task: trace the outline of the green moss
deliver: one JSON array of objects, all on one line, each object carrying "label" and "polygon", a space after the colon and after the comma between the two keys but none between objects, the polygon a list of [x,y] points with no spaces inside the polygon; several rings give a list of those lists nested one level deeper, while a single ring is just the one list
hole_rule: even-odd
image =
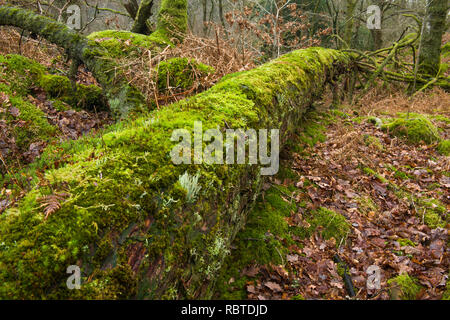
[{"label": "green moss", "polygon": [[72,86],[70,81],[67,77],[63,76],[53,75],[47,74],[49,75],[43,75],[40,79],[39,85],[49,94],[51,98],[56,98],[68,95],[72,92]]},{"label": "green moss", "polygon": [[312,217],[308,220],[311,225],[310,230],[321,230],[320,232],[325,239],[335,238],[337,242],[337,245],[346,238],[348,233],[350,230],[350,226],[345,217],[340,214],[328,209],[322,207],[312,213]]},{"label": "green moss", "polygon": [[158,66],[158,90],[163,91],[168,90],[168,86],[174,88],[182,89],[186,90],[192,87],[195,80],[199,81],[215,72],[213,68],[197,62],[195,59],[181,58],[174,58],[161,62]]},{"label": "green moss", "polygon": [[154,34],[149,36],[130,32],[129,31],[107,30],[103,30],[101,31],[95,32],[89,35],[88,38],[93,41],[102,48],[106,50],[107,55],[103,52],[96,53],[110,59],[113,58],[128,58],[142,54],[144,49],[149,49],[153,51],[159,51],[161,46],[172,45],[166,38],[160,37]]},{"label": "green moss", "polygon": [[[442,299],[445,300],[450,300],[450,281],[447,280],[446,287],[446,288],[443,295]],[[450,277],[450,272],[449,274],[449,279]]]},{"label": "green moss", "polygon": [[41,76],[47,70],[42,65],[27,58],[19,55],[10,54],[5,56],[0,55],[0,75],[1,77],[11,89],[11,92],[14,92],[18,95],[25,96],[29,94],[30,90],[38,81]]},{"label": "green moss", "polygon": [[[192,133],[194,121],[203,121],[204,130],[211,128],[281,128],[281,144],[292,134],[309,102],[322,95],[326,75],[332,76],[339,64],[346,65],[349,60],[347,55],[333,50],[312,48],[291,53],[267,64],[223,82],[200,94],[157,111],[118,123],[101,134],[65,145],[69,153],[59,164],[45,169],[43,182],[0,217],[0,298],[72,298],[131,297],[156,298],[166,296],[182,298],[209,297],[209,289],[230,247],[230,241],[245,224],[248,211],[262,185],[259,165],[173,165],[169,153],[176,143],[170,140],[173,130],[183,128]],[[266,218],[274,225],[257,243],[267,243],[267,258],[275,256],[276,232],[284,232],[286,228],[281,216],[291,204],[283,202],[270,204],[280,214]],[[193,204],[185,201],[186,192],[180,190],[179,177],[188,171],[191,176],[199,173],[200,192]],[[80,290],[68,291],[65,287],[67,266],[80,262],[86,281]],[[40,198],[57,193],[66,193],[60,204],[60,208],[44,220],[44,210]],[[129,263],[131,252],[136,252],[132,278],[125,272],[114,273],[114,269]],[[254,223],[263,229],[261,218],[255,218]],[[121,279],[130,286],[118,285],[117,277]],[[103,260],[109,246],[113,248],[107,258]]]},{"label": "green moss", "polygon": [[381,151],[384,149],[383,144],[382,144],[380,139],[376,137],[369,135],[365,135],[364,138],[365,143],[367,146],[375,148],[377,150]]},{"label": "green moss", "polygon": [[370,176],[372,176],[376,178],[382,182],[383,183],[389,183],[389,182],[386,178],[379,174],[377,172],[370,168],[365,167],[365,168],[362,169],[364,173]]},{"label": "green moss", "polygon": [[187,31],[187,25],[188,21],[187,14],[187,0],[162,0],[158,16],[157,28],[153,36],[156,36],[169,39],[171,38],[175,38],[179,41],[182,41]]},{"label": "green moss", "polygon": [[40,80],[40,85],[48,94],[50,98],[58,98],[68,104],[75,108],[78,108],[90,110],[98,110],[96,111],[106,110],[106,102],[101,88],[95,85],[86,85],[77,83],[74,89],[70,80],[64,76],[46,74],[42,76]]},{"label": "green moss", "polygon": [[445,228],[446,224],[450,222],[450,218],[447,213],[446,206],[436,199],[418,199],[418,205],[424,209],[424,222],[433,229],[438,227]]},{"label": "green moss", "polygon": [[290,299],[293,300],[305,300],[305,298],[300,294],[294,296]]},{"label": "green moss", "polygon": [[448,140],[443,140],[439,143],[437,147],[437,151],[442,155],[445,156],[449,156],[450,154],[450,140],[446,139]]},{"label": "green moss", "polygon": [[418,283],[417,279],[410,277],[408,274],[404,273],[400,275],[387,281],[387,283],[390,287],[391,297],[395,299],[408,300],[415,300],[420,291],[422,287]]},{"label": "green moss", "polygon": [[429,144],[440,140],[439,132],[432,122],[428,118],[421,116],[413,118],[398,118],[382,126],[382,129],[388,131],[391,135],[406,138],[408,142],[416,144],[424,142]]},{"label": "green moss", "polygon": [[[14,116],[9,112],[4,112],[0,113],[0,117],[6,124],[10,131],[20,154],[27,152],[31,143],[41,141],[49,141],[56,132],[56,128],[49,124],[43,111],[33,104],[25,100],[21,96],[11,93],[15,91],[12,88],[0,83],[0,92],[4,92],[8,95],[11,107],[18,109],[18,115]],[[8,160],[18,160],[7,158],[7,165],[15,166]]]},{"label": "green moss", "polygon": [[367,214],[368,213],[372,211],[376,212],[378,210],[378,206],[376,204],[370,196],[365,196],[367,197],[359,197],[355,199],[357,201],[360,211]]}]

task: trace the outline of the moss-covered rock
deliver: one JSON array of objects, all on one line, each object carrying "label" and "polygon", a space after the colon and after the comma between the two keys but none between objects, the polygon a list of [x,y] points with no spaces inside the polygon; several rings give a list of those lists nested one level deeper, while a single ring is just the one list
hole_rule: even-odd
[{"label": "moss-covered rock", "polygon": [[393,121],[383,125],[382,129],[389,132],[391,135],[406,138],[409,143],[417,144],[423,142],[430,144],[440,140],[440,136],[438,130],[431,121],[427,118],[423,116],[418,116],[420,117],[408,118],[404,117],[395,119]]},{"label": "moss-covered rock", "polygon": [[411,277],[406,273],[400,275],[387,281],[387,283],[390,289],[390,295],[392,300],[413,300],[417,299],[417,295],[418,295],[422,288],[416,279]]},{"label": "moss-covered rock", "polygon": [[[101,134],[74,142],[70,155],[60,162],[58,168],[51,168],[45,171],[46,184],[39,183],[19,202],[0,216],[0,298],[132,298],[182,298],[210,297],[213,281],[229,250],[231,242],[245,223],[250,205],[255,199],[261,187],[260,165],[174,165],[170,157],[170,152],[176,143],[170,141],[173,130],[184,128],[192,134],[195,121],[203,121],[203,131],[212,128],[241,128],[245,129],[280,128],[280,145],[285,143],[312,101],[322,95],[325,83],[346,68],[351,61],[348,55],[338,51],[319,48],[312,48],[293,52],[258,68],[225,80],[205,92],[139,118],[118,123]],[[201,190],[193,202],[186,201],[186,192],[179,180],[187,171],[190,176],[199,176],[198,183]],[[82,290],[67,290],[67,266],[77,264],[82,268]],[[60,208],[45,218],[46,202],[57,193]]]}]

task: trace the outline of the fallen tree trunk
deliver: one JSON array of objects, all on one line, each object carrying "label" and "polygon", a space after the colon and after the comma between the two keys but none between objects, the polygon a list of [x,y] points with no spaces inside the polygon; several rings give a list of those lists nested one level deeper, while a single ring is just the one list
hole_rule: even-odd
[{"label": "fallen tree trunk", "polygon": [[[150,299],[207,298],[211,296],[215,278],[236,234],[245,224],[247,214],[258,194],[263,180],[260,173],[261,165],[193,164],[174,165],[169,154],[176,143],[171,141],[173,129],[187,129],[192,135],[195,121],[203,122],[203,131],[213,128],[228,129],[280,129],[281,146],[287,140],[312,101],[320,97],[326,84],[348,69],[351,64],[349,55],[338,51],[320,48],[311,48],[293,52],[250,71],[230,75],[207,91],[136,120],[119,123],[100,135],[75,142],[72,154],[59,169],[46,170],[45,179],[24,197],[15,208],[8,209],[0,218],[0,298],[16,299],[63,298],[85,299],[90,298],[146,298]],[[81,267],[82,281],[81,290],[68,290],[66,286],[68,275],[65,271],[71,264]]]}]

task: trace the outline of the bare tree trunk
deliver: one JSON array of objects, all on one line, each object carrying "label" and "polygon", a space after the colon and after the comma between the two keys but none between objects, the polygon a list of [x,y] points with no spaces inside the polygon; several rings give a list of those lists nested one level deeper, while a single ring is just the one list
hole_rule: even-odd
[{"label": "bare tree trunk", "polygon": [[382,48],[383,40],[382,41],[382,36],[383,34],[381,29],[372,29],[371,32],[374,43],[374,50],[377,50]]},{"label": "bare tree trunk", "polygon": [[219,0],[219,17],[222,25],[226,33],[226,26],[224,17],[223,8],[223,0]]}]

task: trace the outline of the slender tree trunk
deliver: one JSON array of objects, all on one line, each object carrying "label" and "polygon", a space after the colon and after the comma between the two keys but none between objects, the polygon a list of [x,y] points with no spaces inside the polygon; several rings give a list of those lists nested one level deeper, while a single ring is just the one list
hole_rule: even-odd
[{"label": "slender tree trunk", "polygon": [[351,44],[354,32],[354,21],[355,23],[354,15],[358,0],[347,0],[346,5],[346,12],[345,21],[344,34],[343,38],[346,43],[348,47],[349,47],[353,46]]},{"label": "slender tree trunk", "polygon": [[377,50],[382,48],[383,40],[382,41],[382,36],[383,34],[381,29],[372,29],[371,32],[374,43],[374,50]]},{"label": "slender tree trunk", "polygon": [[139,9],[139,4],[138,6],[137,0],[128,0],[122,4],[130,16],[133,20],[136,19],[137,13]]},{"label": "slender tree trunk", "polygon": [[187,32],[187,26],[188,22],[187,15],[187,0],[162,0],[161,7],[159,12],[157,24],[157,28],[155,32],[169,39],[175,39],[179,41],[183,40]]},{"label": "slender tree trunk", "polygon": [[224,17],[223,8],[223,0],[219,0],[219,16],[220,20],[225,32],[226,32],[226,26]]},{"label": "slender tree trunk", "polygon": [[131,31],[135,33],[145,34],[149,34],[151,31],[148,25],[148,20],[152,14],[153,2],[153,0],[142,0],[138,9],[135,16],[135,21]]},{"label": "slender tree trunk", "polygon": [[207,26],[207,0],[202,0],[203,12],[203,27],[202,25],[203,31],[203,35],[206,36],[207,34],[208,29]]},{"label": "slender tree trunk", "polygon": [[442,37],[446,27],[446,18],[449,7],[449,0],[427,0],[426,16],[424,21],[423,32],[421,36],[421,43],[420,45],[421,49],[419,53],[419,66],[418,73],[427,74],[431,76],[436,76],[439,70],[442,39]]}]

